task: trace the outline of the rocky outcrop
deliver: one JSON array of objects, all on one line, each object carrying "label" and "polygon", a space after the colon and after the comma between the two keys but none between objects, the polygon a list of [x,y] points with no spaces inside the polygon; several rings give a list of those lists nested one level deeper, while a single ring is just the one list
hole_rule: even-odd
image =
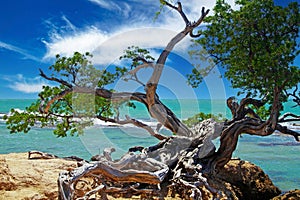
[{"label": "rocky outcrop", "polygon": [[300,198],[300,190],[298,189],[294,190],[292,190],[281,195],[275,197],[271,200],[299,200]]},{"label": "rocky outcrop", "polygon": [[[22,200],[36,200],[57,199],[57,179],[60,171],[73,169],[77,166],[77,162],[60,159],[28,159],[28,153],[11,153],[13,154],[0,155],[0,200],[13,200],[17,199]],[[218,190],[220,199],[266,199],[271,199],[280,194],[280,190],[276,187],[273,184],[267,175],[258,167],[246,161],[238,160],[232,160],[214,177],[207,177],[209,184],[213,187]],[[299,197],[299,190],[273,199],[276,200],[289,199],[290,195],[294,195],[295,197]],[[203,191],[203,199],[212,199],[213,194],[208,191]]]},{"label": "rocky outcrop", "polygon": [[0,180],[0,191],[12,191],[16,189],[17,187],[15,183],[15,179],[12,175],[8,165],[6,162],[7,161],[3,158],[1,158],[0,161],[0,175],[1,173]]},{"label": "rocky outcrop", "polygon": [[224,185],[229,185],[236,199],[251,200],[255,199],[258,200],[267,200],[271,199],[276,196],[281,194],[281,192],[272,182],[269,177],[265,174],[261,168],[249,162],[241,160],[232,160],[223,167],[216,176],[216,178],[221,180],[225,182]]},{"label": "rocky outcrop", "polygon": [[63,170],[70,170],[77,167],[77,162],[60,159],[28,159],[28,153],[12,153],[10,154],[0,155],[0,200],[42,200],[57,199],[58,194],[57,189],[57,180],[59,172]]}]

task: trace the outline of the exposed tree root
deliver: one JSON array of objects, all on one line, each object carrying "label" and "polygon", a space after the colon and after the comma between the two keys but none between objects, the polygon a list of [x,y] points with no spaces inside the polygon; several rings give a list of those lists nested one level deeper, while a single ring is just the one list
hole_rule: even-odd
[{"label": "exposed tree root", "polygon": [[85,160],[76,156],[62,157],[57,156],[57,155],[46,153],[39,151],[29,151],[28,154],[28,159],[58,159],[56,158],[62,159],[74,161],[76,161],[80,162],[85,161]]},{"label": "exposed tree root", "polygon": [[[131,148],[129,152],[120,159],[113,161],[110,155],[114,149],[106,149],[102,155],[92,158],[97,161],[87,163],[71,172],[62,172],[58,178],[60,199],[88,199],[93,194],[96,199],[106,198],[107,195],[116,196],[129,197],[140,195],[149,198],[156,196],[162,198],[168,194],[178,194],[185,199],[201,199],[202,195],[200,188],[204,188],[212,193],[217,194],[216,190],[208,184],[207,179],[204,175],[206,164],[201,162],[202,158],[212,155],[216,150],[211,140],[218,137],[223,125],[212,120],[207,120],[197,126],[194,130],[195,137],[191,138],[179,136],[173,136],[163,141],[157,145],[148,148],[138,147]],[[133,152],[136,150],[141,152]]]}]

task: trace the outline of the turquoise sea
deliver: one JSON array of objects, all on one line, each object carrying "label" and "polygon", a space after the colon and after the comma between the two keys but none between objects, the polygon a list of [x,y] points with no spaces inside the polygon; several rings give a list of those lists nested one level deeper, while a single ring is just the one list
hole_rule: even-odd
[{"label": "turquoise sea", "polygon": [[[52,133],[52,128],[34,128],[28,133],[10,134],[6,126],[4,121],[0,119],[0,154],[15,152],[24,152],[32,150],[37,150],[55,154],[59,156],[70,156],[72,155],[88,159],[93,155],[97,154],[107,147],[116,147],[115,157],[122,155],[130,147],[139,145],[146,146],[156,144],[158,141],[150,136],[142,130],[130,126],[122,127],[110,126],[97,122],[95,126],[87,129],[84,135],[80,136],[61,138],[56,138]],[[298,188],[300,190],[300,144],[295,141],[293,137],[274,135],[266,137],[243,135],[240,139],[236,150],[234,156],[254,163],[259,166],[269,175],[272,180],[281,190],[285,191]],[[193,115],[201,111],[207,113],[211,112],[216,114],[221,113],[230,118],[230,112],[226,109],[225,100],[184,100],[163,100],[175,113],[178,117],[184,119]],[[11,108],[17,108],[21,110],[30,105],[34,100],[21,99],[15,100],[11,100],[0,99],[0,117],[9,112]],[[148,115],[145,109],[142,105],[137,104],[137,108],[128,110],[123,109],[123,113],[139,118],[150,125],[155,124]],[[300,107],[292,110],[293,102],[288,102],[285,106],[285,112],[293,111],[296,115],[300,113]],[[294,126],[295,130],[300,131],[300,127]],[[166,130],[162,130],[167,134],[169,134]]]}]

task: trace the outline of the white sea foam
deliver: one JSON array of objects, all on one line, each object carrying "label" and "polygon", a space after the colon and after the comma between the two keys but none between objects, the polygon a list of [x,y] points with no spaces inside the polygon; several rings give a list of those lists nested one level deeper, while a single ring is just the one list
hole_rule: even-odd
[{"label": "white sea foam", "polygon": [[[131,124],[120,125],[120,124],[110,122],[106,122],[96,118],[92,120],[95,127],[107,128],[120,127],[136,127],[135,125]],[[297,131],[300,131],[300,123],[298,122],[285,122],[283,123],[279,123],[283,126],[285,126],[289,129]],[[139,120],[143,123],[153,128],[157,127],[158,122],[154,120],[150,120],[149,119],[145,120]],[[11,114],[11,112],[7,113],[0,113],[0,121],[1,123],[5,123],[5,120],[3,119],[5,115],[10,116]],[[24,110],[18,109],[13,109],[16,111],[20,113],[26,112]],[[80,121],[80,119],[77,120]]]},{"label": "white sea foam", "polygon": [[299,131],[300,129],[300,125],[298,121],[298,123],[296,122],[285,122],[283,123],[279,123],[283,126],[285,126],[289,129]]},{"label": "white sea foam", "polygon": [[0,122],[5,122],[4,118],[3,120],[4,115],[7,115],[4,113],[0,113]]},{"label": "white sea foam", "polygon": [[[130,124],[121,125],[116,123],[108,122],[103,121],[99,119],[94,119],[93,122],[94,126],[106,128],[113,127],[136,127],[135,125],[128,123]],[[158,123],[159,122],[153,121],[147,121],[141,120],[141,122],[151,127],[156,127]]]},{"label": "white sea foam", "polygon": [[[95,127],[106,128],[123,127],[132,127],[132,128],[136,127],[136,126],[130,123],[124,125],[116,124],[118,123],[106,122],[96,118],[94,118],[93,120],[92,118],[93,126]],[[153,128],[157,127],[158,122],[154,121],[144,120],[139,120],[143,123]],[[5,115],[10,116],[11,116],[11,112],[7,113],[0,113],[0,121],[1,123],[5,123],[5,120],[3,119]],[[19,109],[15,109],[16,111],[20,113],[25,112],[24,110]],[[80,122],[83,119],[78,118],[74,118],[74,121],[76,121]],[[40,125],[38,124],[40,123],[36,123],[36,126]],[[57,119],[60,120],[60,118]]]}]

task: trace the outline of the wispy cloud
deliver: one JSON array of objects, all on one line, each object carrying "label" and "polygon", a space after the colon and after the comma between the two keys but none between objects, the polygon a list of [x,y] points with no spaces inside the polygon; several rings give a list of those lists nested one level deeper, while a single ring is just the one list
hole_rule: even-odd
[{"label": "wispy cloud", "polygon": [[23,49],[7,43],[0,41],[0,48],[1,48],[11,51],[18,53],[24,56],[24,59],[28,59],[36,61],[41,61],[41,59],[28,53],[27,51]]},{"label": "wispy cloud", "polygon": [[87,52],[93,52],[97,47],[100,44],[108,37],[105,33],[102,32],[98,29],[94,27],[90,27],[86,29],[69,35],[52,35],[52,37],[49,42],[45,41],[43,41],[45,44],[47,48],[47,52],[44,57],[43,59],[50,59],[55,57],[55,55],[59,54],[67,56],[70,56],[76,51],[84,53]]},{"label": "wispy cloud", "polygon": [[120,9],[118,5],[115,3],[111,1],[103,0],[89,0],[89,1],[98,5],[103,8],[110,10]]},{"label": "wispy cloud", "polygon": [[[79,30],[68,20],[65,22],[75,30],[71,33],[59,33],[54,31],[48,41],[44,41],[47,48],[47,52],[44,57],[44,59],[52,58],[57,54],[69,56],[73,54],[74,51],[85,52],[91,52],[94,56],[93,60],[95,64],[109,64],[117,60],[119,56],[123,53],[123,50],[129,46],[134,45],[146,48],[161,48],[165,47],[170,39],[185,26],[183,21],[178,13],[170,9],[166,8],[157,21],[153,23],[154,12],[150,18],[149,15],[148,10],[157,7],[158,2],[130,0],[132,8],[135,4],[139,7],[133,11],[137,12],[131,20],[131,18],[121,22],[115,29],[113,26],[109,32],[102,31],[99,27],[92,25]],[[202,6],[212,9],[216,1],[208,0],[201,1],[197,0],[190,0],[190,1],[182,2],[187,15],[191,21],[196,21],[200,16]],[[118,2],[118,4],[112,1],[96,0],[87,0],[113,12],[124,9],[125,2]],[[175,50],[182,53],[186,51],[190,44],[190,39],[187,38],[178,45]],[[234,6],[234,0],[228,0],[228,3]]]},{"label": "wispy cloud", "polygon": [[177,33],[168,29],[160,28],[143,28],[129,29],[125,27],[121,29],[117,32],[112,33],[108,33],[102,32],[97,28],[93,27],[79,33],[66,36],[67,37],[62,37],[59,40],[55,39],[49,42],[45,42],[47,49],[47,53],[44,57],[44,59],[49,59],[54,58],[55,55],[58,54],[66,56],[70,56],[76,51],[83,53],[87,52],[91,52],[94,56],[93,57],[93,62],[96,64],[107,65],[112,63],[118,61],[118,58],[122,55],[124,50],[129,46],[135,45],[144,48],[160,48],[164,47],[171,38]]},{"label": "wispy cloud", "polygon": [[16,91],[22,92],[25,93],[37,93],[41,91],[43,86],[46,84],[42,83],[26,83],[16,82],[9,86],[12,89]]},{"label": "wispy cloud", "polygon": [[64,15],[62,16],[62,20],[66,22],[67,28],[73,31],[76,31],[77,30],[76,26],[72,24],[70,20]]},{"label": "wispy cloud", "polygon": [[105,9],[112,11],[117,11],[123,14],[123,16],[128,17],[129,12],[131,11],[131,7],[128,3],[119,1],[120,2],[116,3],[110,0],[87,0]]},{"label": "wispy cloud", "polygon": [[9,75],[0,75],[0,79],[7,81],[8,83],[7,87],[12,89],[13,90],[25,93],[37,93],[41,91],[43,86],[48,85],[49,85],[47,82],[40,77],[29,78],[25,77],[21,74],[18,74],[13,76]]}]

